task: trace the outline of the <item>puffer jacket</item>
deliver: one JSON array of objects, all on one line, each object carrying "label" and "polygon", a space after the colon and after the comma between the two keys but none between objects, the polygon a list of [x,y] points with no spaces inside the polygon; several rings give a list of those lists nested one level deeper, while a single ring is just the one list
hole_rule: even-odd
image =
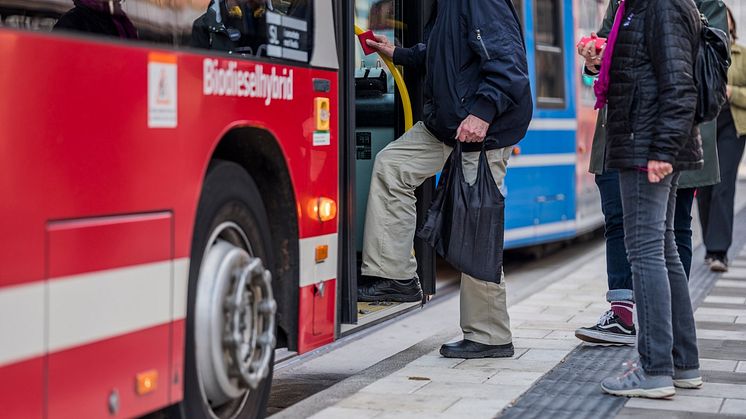
[{"label": "puffer jacket", "polygon": [[608,98],[608,140],[606,166],[610,168],[627,169],[647,166],[648,161],[655,160],[671,163],[676,171],[701,169],[703,162],[702,147],[698,128],[693,123],[698,91],[693,76],[693,68],[700,42],[701,21],[695,3],[691,0],[627,0],[626,12],[619,33],[610,71],[610,84]]}]

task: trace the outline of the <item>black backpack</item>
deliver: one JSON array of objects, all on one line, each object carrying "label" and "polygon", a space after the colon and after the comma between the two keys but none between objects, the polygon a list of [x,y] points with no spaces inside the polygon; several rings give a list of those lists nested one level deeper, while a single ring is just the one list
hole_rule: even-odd
[{"label": "black backpack", "polygon": [[694,68],[694,77],[698,90],[697,107],[694,120],[695,125],[713,120],[718,116],[727,99],[726,91],[728,70],[731,63],[730,46],[727,34],[719,29],[711,27],[705,17],[701,15],[702,24],[701,37],[701,42]]}]

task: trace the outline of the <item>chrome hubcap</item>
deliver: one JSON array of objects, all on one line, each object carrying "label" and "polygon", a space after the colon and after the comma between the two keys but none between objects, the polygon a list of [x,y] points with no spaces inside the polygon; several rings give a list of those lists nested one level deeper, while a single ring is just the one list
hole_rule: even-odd
[{"label": "chrome hubcap", "polygon": [[[240,411],[250,391],[257,389],[259,385],[269,374],[275,343],[275,325],[276,303],[273,297],[271,285],[271,274],[263,265],[262,260],[251,255],[251,247],[243,231],[234,223],[228,222],[220,225],[213,233],[204,257],[198,282],[195,311],[195,340],[198,375],[204,397],[218,417],[231,417],[233,412]],[[231,405],[228,412],[223,412],[223,405]]]}]

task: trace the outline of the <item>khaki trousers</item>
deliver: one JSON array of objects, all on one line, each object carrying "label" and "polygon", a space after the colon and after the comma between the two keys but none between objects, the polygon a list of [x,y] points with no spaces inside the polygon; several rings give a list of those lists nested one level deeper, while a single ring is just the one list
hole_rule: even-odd
[{"label": "khaki trousers", "polygon": [[[452,148],[437,139],[427,130],[422,122],[418,123],[398,139],[387,145],[376,157],[373,170],[367,207],[363,247],[362,274],[400,280],[415,278],[417,265],[412,249],[416,226],[416,206],[415,189],[441,169],[450,155]],[[461,326],[465,339],[491,345],[507,344],[512,341],[506,302],[505,281],[497,284],[479,280],[462,273],[461,278],[460,311]],[[487,151],[487,156],[492,174],[498,187],[503,188],[507,164],[513,147]],[[463,153],[463,166],[466,182],[475,182],[479,156],[478,152]]]}]

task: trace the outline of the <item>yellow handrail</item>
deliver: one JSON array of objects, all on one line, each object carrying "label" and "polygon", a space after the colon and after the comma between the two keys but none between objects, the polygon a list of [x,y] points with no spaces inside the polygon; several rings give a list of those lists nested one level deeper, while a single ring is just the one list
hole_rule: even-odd
[{"label": "yellow handrail", "polygon": [[[406,86],[400,73],[391,60],[380,54],[379,55],[382,59],[390,71],[398,88],[400,94],[404,115],[404,120],[405,130],[409,130],[413,125],[413,118],[411,100]],[[355,24],[355,34],[360,35],[365,31]]]}]

